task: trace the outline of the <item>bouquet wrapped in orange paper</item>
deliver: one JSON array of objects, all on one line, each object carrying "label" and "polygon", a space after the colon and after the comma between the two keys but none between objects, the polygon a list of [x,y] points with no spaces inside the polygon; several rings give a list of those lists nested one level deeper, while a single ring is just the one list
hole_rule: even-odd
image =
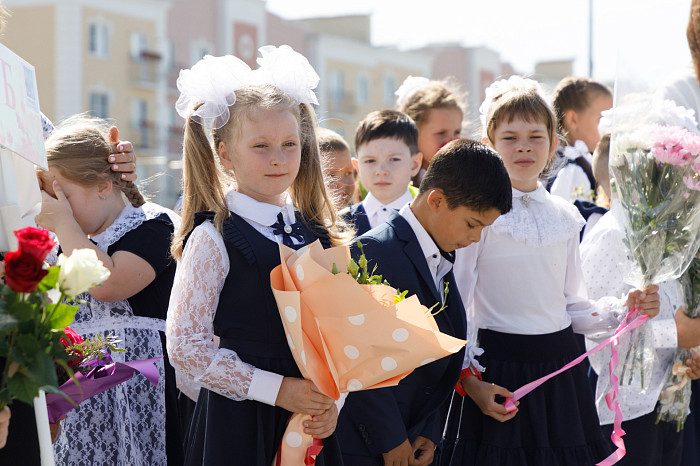
[{"label": "bouquet wrapped in orange paper", "polygon": [[[281,265],[273,269],[270,274],[271,284],[285,330],[290,349],[303,376],[314,382],[321,392],[337,400],[341,393],[396,385],[415,368],[460,351],[467,342],[440,332],[431,311],[420,303],[415,295],[404,298],[407,292],[400,293],[386,284],[361,285],[350,273],[338,273],[347,269],[351,259],[349,247],[323,249],[318,241],[297,251],[280,244]],[[303,415],[294,414],[291,418],[278,452],[277,464],[293,466],[308,464],[308,456],[319,452],[313,438],[303,433]]]}]

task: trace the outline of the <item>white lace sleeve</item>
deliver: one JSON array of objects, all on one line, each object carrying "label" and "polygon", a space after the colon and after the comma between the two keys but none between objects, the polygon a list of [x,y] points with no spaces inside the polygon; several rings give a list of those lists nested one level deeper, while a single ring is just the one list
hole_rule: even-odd
[{"label": "white lace sleeve", "polygon": [[586,286],[579,253],[579,244],[578,237],[570,239],[568,247],[569,251],[568,255],[565,288],[567,303],[566,309],[572,321],[572,327],[575,332],[585,334],[590,337],[594,335],[611,334],[629,310],[625,307],[626,295],[620,292],[617,298],[617,292],[609,295],[597,296],[597,300],[590,300]]},{"label": "white lace sleeve", "polygon": [[248,399],[248,392],[256,368],[242,361],[234,351],[217,347],[214,341],[213,323],[218,305],[219,298],[230,264],[222,238],[210,222],[206,222],[194,230],[187,243],[177,269],[171,294],[166,324],[167,349],[172,365],[187,379],[193,379],[197,384],[236,401]]}]

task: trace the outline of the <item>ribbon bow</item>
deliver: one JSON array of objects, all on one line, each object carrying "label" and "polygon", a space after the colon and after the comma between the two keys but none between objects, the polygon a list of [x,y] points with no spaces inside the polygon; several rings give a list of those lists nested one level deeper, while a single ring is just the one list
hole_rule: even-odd
[{"label": "ribbon bow", "polygon": [[292,224],[285,224],[281,211],[277,216],[277,220],[278,221],[269,226],[273,229],[273,234],[277,236],[281,235],[283,239],[283,245],[296,249],[295,245],[291,238],[296,239],[300,244],[304,244],[304,237],[300,222],[296,222]]}]

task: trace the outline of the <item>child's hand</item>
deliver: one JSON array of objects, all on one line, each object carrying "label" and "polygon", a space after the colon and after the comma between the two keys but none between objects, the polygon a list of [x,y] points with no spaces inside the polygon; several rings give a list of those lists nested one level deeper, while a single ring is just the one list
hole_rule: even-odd
[{"label": "child's hand", "polygon": [[312,416],[312,419],[304,422],[304,433],[311,435],[315,438],[322,439],[331,435],[335,430],[337,424],[338,412],[336,405],[333,403],[330,408],[320,415],[316,416]]},{"label": "child's hand", "polygon": [[63,227],[70,225],[80,228],[74,218],[71,206],[58,182],[53,180],[53,190],[56,196],[55,198],[42,189],[42,199],[41,212],[35,217],[35,221],[39,226],[55,233]]},{"label": "child's hand", "polygon": [[674,318],[677,330],[677,346],[682,348],[689,349],[700,345],[700,319],[694,319],[687,316],[684,308],[679,308],[676,312]]},{"label": "child's hand", "polygon": [[7,439],[11,414],[9,406],[5,406],[3,410],[0,410],[0,450],[4,447],[7,441]]},{"label": "child's hand", "polygon": [[413,459],[413,462],[409,461],[409,464],[417,466],[429,466],[433,461],[434,457],[435,445],[433,441],[425,437],[418,436],[412,445],[413,453],[414,458],[416,452],[420,451],[418,458]]},{"label": "child's hand", "polygon": [[655,317],[660,312],[660,300],[658,292],[659,288],[658,285],[651,285],[643,291],[641,290],[633,290],[628,293],[626,305],[630,310],[636,309],[641,313],[647,315],[651,318]]},{"label": "child's hand", "polygon": [[[501,422],[507,421],[513,418],[517,413],[517,409],[511,412],[507,411],[504,405],[495,401],[495,397],[499,395],[509,399],[515,395],[508,390],[495,384],[482,381],[475,376],[468,376],[460,381],[464,390],[477,405],[483,413]],[[518,406],[519,402],[515,401],[515,405]]]},{"label": "child's hand", "polygon": [[686,364],[689,369],[687,373],[691,380],[696,380],[700,378],[700,357],[694,353],[693,353],[690,359],[686,360]]},{"label": "child's hand", "polygon": [[405,441],[395,448],[388,452],[383,454],[384,466],[407,466],[415,464],[414,461],[414,456],[413,449],[407,438]]},{"label": "child's hand", "polygon": [[109,136],[116,153],[110,155],[108,160],[111,165],[112,171],[118,172],[122,172],[121,179],[128,181],[134,181],[138,178],[135,172],[136,166],[135,162],[136,158],[133,152],[133,148],[131,143],[127,141],[119,141],[119,135],[118,128],[114,126],[109,129]]},{"label": "child's hand", "polygon": [[334,400],[320,392],[313,382],[303,379],[291,377],[284,377],[276,401],[276,405],[294,413],[308,414],[314,416],[323,414],[327,410],[334,404]]}]

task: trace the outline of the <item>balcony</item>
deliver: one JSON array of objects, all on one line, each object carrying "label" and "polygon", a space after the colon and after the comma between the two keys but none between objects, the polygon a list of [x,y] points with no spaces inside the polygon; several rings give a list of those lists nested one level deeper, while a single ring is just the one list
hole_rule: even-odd
[{"label": "balcony", "polygon": [[132,56],[130,64],[130,78],[132,83],[140,85],[151,85],[156,83],[159,78],[159,63],[161,59],[161,55],[154,51],[142,50],[138,56]]}]

